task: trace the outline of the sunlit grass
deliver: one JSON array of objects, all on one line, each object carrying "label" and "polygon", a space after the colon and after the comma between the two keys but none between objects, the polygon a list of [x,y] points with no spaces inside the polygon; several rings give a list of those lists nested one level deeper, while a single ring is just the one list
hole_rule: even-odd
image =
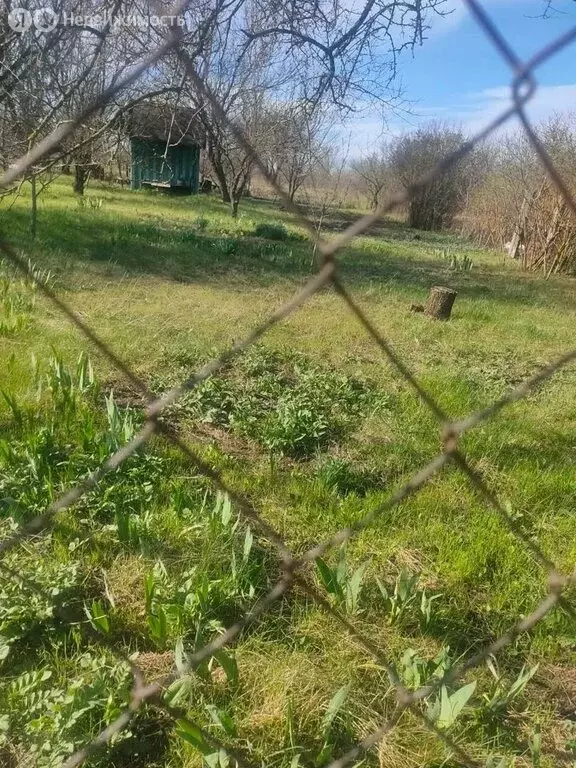
[{"label": "sunlit grass", "polygon": [[[2,229],[28,259],[53,272],[54,287],[114,350],[153,385],[159,388],[245,336],[314,272],[313,245],[292,217],[271,202],[245,200],[236,222],[216,197],[173,197],[94,185],[86,193],[103,201],[99,208],[79,207],[67,179],[56,182],[40,199],[37,241],[30,242],[27,197],[0,213]],[[155,443],[149,464],[136,462],[132,475],[111,480],[85,504],[60,516],[54,537],[36,543],[13,562],[49,584],[54,572],[37,565],[49,559],[53,569],[73,567],[71,607],[79,628],[69,635],[43,617],[35,641],[27,633],[11,653],[7,681],[32,669],[54,670],[42,690],[79,678],[84,653],[100,658],[82,631],[85,604],[97,599],[109,608],[116,647],[145,654],[152,675],[168,663],[179,631],[191,643],[198,615],[174,607],[163,642],[152,632],[143,581],[161,562],[167,575],[158,589],[170,604],[178,605],[180,587],[192,570],[198,595],[209,584],[202,629],[206,636],[238,617],[278,574],[270,548],[259,540],[238,577],[246,529],[224,525],[211,487],[172,448]],[[232,386],[232,406],[216,400],[229,416],[210,421],[208,408],[172,415],[181,434],[280,531],[296,554],[373,510],[441,449],[440,426],[333,291],[325,289],[264,339],[262,361],[272,350],[285,364],[299,354],[328,381],[368,380],[375,396],[353,427],[310,442],[304,455],[267,443],[266,430],[275,415],[275,387],[249,378],[239,366],[216,381]],[[341,275],[360,305],[450,417],[458,418],[487,404],[572,345],[576,328],[574,280],[521,274],[516,264],[447,235],[414,235],[396,222],[388,222],[357,240],[341,254]],[[459,471],[449,466],[412,499],[379,515],[373,525],[346,548],[350,569],[367,564],[352,621],[398,665],[408,648],[429,660],[448,646],[454,660],[506,631],[519,616],[528,614],[546,593],[546,576]],[[280,766],[325,762],[388,717],[395,702],[384,673],[358,643],[296,590],[240,639],[235,651],[240,681],[233,685],[216,662],[205,679],[195,679],[185,707],[217,735],[249,750],[253,759]],[[88,342],[36,292],[22,325],[0,336],[0,387],[32,416],[24,429],[7,401],[0,399],[1,438],[18,449],[16,459],[6,447],[0,477],[0,496],[4,517],[17,514],[6,498],[23,492],[27,504],[46,503],[98,461],[110,438],[103,396],[82,401],[54,433],[56,454],[45,440],[52,407],[46,394],[39,398],[31,360],[44,373],[55,350],[71,368]],[[462,446],[513,515],[563,570],[570,571],[576,558],[574,468],[576,413],[574,372],[568,369],[528,398],[463,437]],[[560,610],[502,654],[501,671],[510,685],[524,664],[543,664],[536,681],[494,722],[488,719],[481,694],[493,691],[494,681],[487,669],[467,674],[479,684],[472,704],[451,732],[480,760],[499,755],[529,760],[528,741],[540,726],[545,746],[570,752],[571,730],[558,695],[542,695],[547,682],[546,663],[555,662],[555,677],[569,676],[575,629]],[[446,757],[445,748],[409,717],[367,760],[381,766],[439,766]],[[174,736],[170,723],[150,709],[134,725],[154,765],[181,767],[201,764],[197,750]],[[423,629],[416,602],[401,621],[392,620],[377,581],[392,589],[402,571],[420,573],[420,587],[435,595],[431,621]],[[451,321],[439,324],[409,310],[435,284],[453,285],[459,292]],[[116,402],[137,412],[141,402],[99,352],[89,350],[103,394],[114,390]],[[469,272],[452,272],[438,248],[467,253],[475,264]],[[349,686],[346,700],[329,729],[322,727],[331,699],[344,686]],[[113,765],[133,765],[134,741],[115,745]],[[233,718],[236,736],[216,724],[206,705],[215,705]],[[103,715],[104,705],[80,723],[74,737],[85,736]],[[283,225],[289,237],[274,241],[254,234],[259,223],[261,234]],[[25,450],[45,461],[45,473],[34,477]],[[290,421],[291,437],[315,422],[307,417]],[[312,393],[303,388],[293,407],[305,409]],[[123,509],[128,510],[131,528],[123,530]],[[285,387],[298,386],[298,375],[290,374]],[[0,691],[0,714],[9,694]],[[10,712],[26,710],[12,702]]]}]

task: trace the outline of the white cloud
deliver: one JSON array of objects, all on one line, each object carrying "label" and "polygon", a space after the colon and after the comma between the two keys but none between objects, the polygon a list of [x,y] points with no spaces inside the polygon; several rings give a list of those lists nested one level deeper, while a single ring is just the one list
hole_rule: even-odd
[{"label": "white cloud", "polygon": [[[378,148],[387,137],[408,131],[435,119],[462,126],[466,133],[476,133],[484,128],[507,108],[512,103],[510,85],[489,88],[476,92],[454,96],[453,102],[440,106],[424,106],[416,107],[417,113],[401,121],[397,119],[386,125],[376,115],[369,115],[347,123],[339,133],[342,138],[342,144],[348,148],[343,151],[351,158],[362,156]],[[560,85],[540,86],[527,106],[527,114],[535,125],[557,113],[576,112],[576,83]],[[517,128],[519,124],[516,118],[511,118],[499,131],[506,132]]]},{"label": "white cloud", "polygon": [[[444,106],[438,109],[438,116],[447,117],[453,122],[461,123],[467,132],[475,133],[485,127],[512,104],[511,90],[509,86],[501,86],[485,89],[476,93],[466,95],[462,101],[456,102],[448,109]],[[576,110],[576,84],[540,86],[527,105],[526,110],[532,122],[537,123],[548,118],[557,112],[570,112]],[[517,118],[512,118],[504,128],[517,125]],[[433,107],[430,112],[435,112]]]}]

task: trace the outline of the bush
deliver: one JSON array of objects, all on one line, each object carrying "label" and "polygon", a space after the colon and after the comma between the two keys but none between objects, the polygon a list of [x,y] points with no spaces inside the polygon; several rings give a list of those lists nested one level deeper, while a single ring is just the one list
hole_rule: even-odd
[{"label": "bush", "polygon": [[277,224],[261,223],[255,227],[253,234],[257,237],[260,237],[272,240],[285,240],[290,238],[290,234],[286,228],[282,223]]},{"label": "bush", "polygon": [[[369,384],[326,367],[314,364],[302,355],[291,353],[281,353],[260,348],[252,348],[231,370],[208,379],[193,390],[172,411],[190,416],[195,420],[211,424],[228,430],[240,437],[255,441],[272,454],[290,456],[294,458],[308,458],[340,440],[357,427],[360,420],[382,399]],[[155,389],[162,388],[168,382],[154,382]]]},{"label": "bush", "polygon": [[[454,217],[462,207],[468,191],[475,182],[482,166],[480,153],[476,151],[444,171],[441,175],[429,183],[412,192],[408,208],[408,223],[410,227],[425,230],[438,230],[450,226]],[[459,148],[466,141],[462,132],[439,124],[417,129],[414,133],[401,136],[393,142],[390,152],[390,167],[404,189],[409,190],[420,180],[423,175],[432,171],[444,159]]]}]

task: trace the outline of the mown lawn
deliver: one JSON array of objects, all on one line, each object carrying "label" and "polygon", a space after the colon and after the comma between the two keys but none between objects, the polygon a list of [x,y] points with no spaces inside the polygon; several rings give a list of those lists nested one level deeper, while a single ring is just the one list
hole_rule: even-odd
[{"label": "mown lawn", "polygon": [[[175,647],[191,652],[242,615],[278,576],[278,562],[271,547],[237,519],[237,511],[171,447],[158,438],[69,511],[58,514],[52,534],[35,537],[6,557],[6,562],[36,584],[0,576],[0,654],[4,657],[0,687],[0,764],[54,766],[116,716],[129,694],[130,678],[106,646],[134,655],[152,680],[173,667]],[[326,288],[241,359],[172,407],[165,419],[276,527],[296,554],[368,514],[440,450],[440,432],[431,413],[391,367],[338,296]],[[184,377],[214,354],[230,347],[298,288],[314,270],[313,245],[291,216],[269,201],[246,200],[235,222],[216,198],[182,198],[93,186],[80,206],[64,178],[41,196],[37,240],[30,242],[27,197],[0,213],[2,231],[106,342],[158,392]],[[449,466],[417,495],[383,515],[345,548],[306,573],[309,580],[331,586],[330,600],[397,665],[407,687],[416,687],[507,630],[517,618],[532,611],[546,593],[546,575],[456,469]],[[575,344],[576,320],[575,279],[528,276],[498,254],[483,252],[453,236],[416,233],[387,221],[340,254],[341,277],[363,309],[430,393],[454,419],[486,404]],[[321,766],[373,730],[393,711],[395,699],[384,670],[329,616],[295,589],[244,633],[230,651],[168,691],[167,697],[224,742],[240,748],[255,764]],[[0,508],[4,533],[38,513],[130,436],[141,421],[139,396],[52,306],[4,265],[0,286]],[[455,722],[437,721],[483,765],[572,765],[576,760],[575,626],[560,609],[508,647],[494,663],[468,673],[463,681],[476,687]],[[563,570],[570,571],[576,559],[575,470],[576,385],[573,368],[567,368],[532,395],[463,437],[462,446],[521,526]],[[125,736],[91,762],[103,766],[199,766],[201,753],[151,704],[140,711]],[[404,715],[400,724],[364,761],[385,768],[462,764],[411,715]],[[450,322],[439,324],[409,310],[435,284],[449,284],[460,292]],[[353,212],[337,212],[327,222],[327,235],[343,227]],[[258,235],[262,225],[285,225],[279,241]],[[452,269],[449,254],[472,258],[471,271]],[[207,763],[227,768],[224,756],[210,755]],[[336,588],[326,575],[340,563]],[[422,705],[436,717],[433,696]],[[513,689],[523,669],[527,682]]]}]

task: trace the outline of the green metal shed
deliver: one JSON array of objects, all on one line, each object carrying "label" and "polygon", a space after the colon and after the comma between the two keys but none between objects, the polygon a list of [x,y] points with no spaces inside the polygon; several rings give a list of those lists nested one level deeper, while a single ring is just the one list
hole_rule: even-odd
[{"label": "green metal shed", "polygon": [[151,102],[139,105],[131,110],[127,117],[126,128],[130,142],[131,164],[131,189],[139,189],[144,186],[159,188],[187,190],[193,193],[198,192],[200,173],[200,153],[204,140],[192,109]]},{"label": "green metal shed", "polygon": [[200,165],[200,147],[196,145],[186,145],[168,146],[163,142],[142,138],[132,137],[130,141],[131,157],[131,189],[139,189],[143,186],[189,189],[193,193],[198,193]]}]

